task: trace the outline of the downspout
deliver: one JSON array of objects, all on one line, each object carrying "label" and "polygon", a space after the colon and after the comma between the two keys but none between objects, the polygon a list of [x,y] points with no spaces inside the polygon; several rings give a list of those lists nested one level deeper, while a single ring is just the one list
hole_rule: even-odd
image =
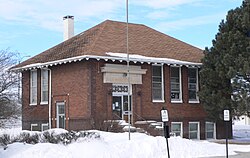
[{"label": "downspout", "polygon": [[52,77],[51,73],[51,69],[48,69],[49,73],[49,129],[51,129],[51,100],[52,90],[51,92],[52,86],[52,80],[51,75]]}]

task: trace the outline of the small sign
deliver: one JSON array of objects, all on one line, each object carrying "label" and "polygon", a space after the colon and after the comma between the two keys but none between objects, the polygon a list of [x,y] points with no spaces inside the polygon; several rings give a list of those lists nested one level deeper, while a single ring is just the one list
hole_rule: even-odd
[{"label": "small sign", "polygon": [[224,121],[230,121],[230,114],[229,110],[224,110]]},{"label": "small sign", "polygon": [[168,120],[168,111],[166,110],[161,110],[161,114],[162,120],[163,122],[167,122]]}]

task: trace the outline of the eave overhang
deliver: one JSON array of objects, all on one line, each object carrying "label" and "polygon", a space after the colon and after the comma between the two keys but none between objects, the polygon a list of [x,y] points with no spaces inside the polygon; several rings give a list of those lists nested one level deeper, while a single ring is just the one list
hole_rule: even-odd
[{"label": "eave overhang", "polygon": [[[21,67],[13,68],[9,69],[12,71],[16,71],[21,72],[19,71],[24,71],[41,68],[45,68],[53,66],[65,64],[74,62],[85,61],[83,60],[87,61],[91,59],[94,59],[98,61],[103,60],[107,62],[107,61],[118,62],[116,61],[122,62],[126,62],[127,60],[127,54],[121,53],[115,53],[107,52],[106,55],[108,56],[104,56],[86,55],[69,58],[47,62],[41,63],[37,63],[26,65]],[[201,67],[202,63],[191,62],[178,60],[175,59],[163,58],[148,57],[144,56],[131,54],[130,56],[129,54],[129,60],[130,62],[144,64],[144,63],[151,64],[160,64],[164,65],[164,64],[176,66],[198,67]]]}]

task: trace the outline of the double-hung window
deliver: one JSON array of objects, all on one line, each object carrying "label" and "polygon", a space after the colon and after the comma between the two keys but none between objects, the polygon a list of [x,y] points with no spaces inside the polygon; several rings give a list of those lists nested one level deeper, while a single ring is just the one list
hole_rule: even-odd
[{"label": "double-hung window", "polygon": [[194,102],[192,103],[198,102],[198,98],[197,94],[198,88],[198,69],[196,68],[189,68],[188,71],[188,85],[189,99],[189,103],[190,103]]},{"label": "double-hung window", "polygon": [[30,105],[36,105],[37,103],[37,70],[34,70],[30,71]]},{"label": "double-hung window", "polygon": [[152,68],[152,96],[153,102],[164,102],[164,90],[163,73],[163,66],[161,65],[153,65]]},{"label": "double-hung window", "polygon": [[48,102],[48,70],[44,69],[41,69],[41,104],[47,104]]},{"label": "double-hung window", "polygon": [[172,67],[170,68],[171,72],[170,71],[171,75],[170,81],[171,83],[171,102],[182,102],[182,93],[181,78],[181,67]]}]

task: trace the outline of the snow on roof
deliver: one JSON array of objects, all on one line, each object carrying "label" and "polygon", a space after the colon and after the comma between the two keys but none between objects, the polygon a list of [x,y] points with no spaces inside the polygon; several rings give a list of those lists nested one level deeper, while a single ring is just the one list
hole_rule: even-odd
[{"label": "snow on roof", "polygon": [[[115,61],[121,61],[119,62],[127,61],[127,54],[123,53],[120,53],[106,52],[106,55],[109,55],[107,56],[100,56],[86,55],[69,58],[49,62],[41,63],[37,63],[26,65],[25,66],[11,69],[13,71],[21,71],[33,69],[40,68],[57,65],[59,64],[59,65],[68,63],[75,62],[83,60],[96,59],[97,61],[101,60],[101,59],[106,61],[110,60],[114,62]],[[138,62],[142,64],[144,63],[153,64],[158,64],[177,65],[181,66],[184,65],[194,67],[199,67],[203,64],[201,63],[199,63],[184,61],[174,59],[166,58],[162,58],[150,57],[134,54],[130,54],[129,57],[129,61],[132,62],[136,63]]]},{"label": "snow on roof", "polygon": [[[195,65],[199,66],[203,64],[202,63],[198,63],[183,61],[174,59],[166,58],[162,58],[150,57],[134,54],[129,54],[129,60],[135,61],[134,60],[146,62],[155,63],[173,64],[180,65]],[[105,53],[108,55],[117,57],[126,58],[127,56],[127,54],[123,53],[117,53],[107,52],[109,53]]]}]

